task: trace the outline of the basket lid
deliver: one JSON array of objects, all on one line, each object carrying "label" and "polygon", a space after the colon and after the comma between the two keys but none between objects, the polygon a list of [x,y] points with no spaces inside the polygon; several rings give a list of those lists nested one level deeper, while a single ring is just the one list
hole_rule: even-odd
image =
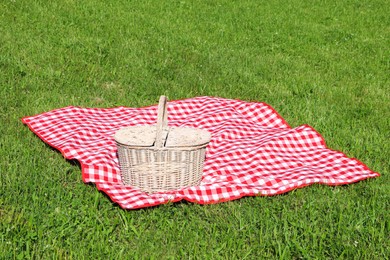
[{"label": "basket lid", "polygon": [[167,139],[164,146],[169,147],[184,147],[197,146],[201,145],[206,144],[210,141],[211,137],[211,135],[208,131],[194,128],[188,128],[170,127],[168,133]]},{"label": "basket lid", "polygon": [[115,133],[114,137],[115,141],[119,143],[124,145],[139,146],[143,146],[147,147],[149,146],[153,146],[156,136],[156,128],[151,126],[134,126],[130,127],[125,127],[120,129]]},{"label": "basket lid", "polygon": [[[211,138],[211,134],[207,131],[199,129],[193,128],[188,128],[170,127],[165,129],[162,136],[163,140],[164,147],[186,147],[197,146],[205,144],[209,142]],[[115,133],[114,137],[115,141],[121,144],[131,146],[145,147],[149,147],[154,146],[155,141],[156,137],[156,127],[152,126],[134,126],[132,127],[126,127],[122,128]]]}]

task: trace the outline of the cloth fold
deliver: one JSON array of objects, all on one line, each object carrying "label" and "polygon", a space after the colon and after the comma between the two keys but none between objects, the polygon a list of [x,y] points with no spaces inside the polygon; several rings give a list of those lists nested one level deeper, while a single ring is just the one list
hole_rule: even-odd
[{"label": "cloth fold", "polygon": [[341,152],[328,149],[320,134],[308,125],[291,128],[281,116],[271,107],[264,103],[251,102],[213,97],[198,97],[181,100],[171,101],[168,106],[169,125],[177,127],[194,127],[208,130],[213,136],[207,148],[203,177],[200,185],[173,191],[147,194],[134,187],[124,186],[121,181],[115,142],[113,136],[118,129],[125,126],[152,125],[156,123],[157,113],[157,106],[138,108],[119,107],[106,109],[76,107],[70,106],[21,119],[29,128],[45,142],[62,153],[66,159],[76,159],[81,163],[83,181],[87,183],[95,183],[96,187],[107,194],[111,200],[126,209],[134,209],[183,200],[203,204],[217,203],[240,198],[244,196],[266,196],[280,194],[315,183],[330,185],[342,185],[380,176],[357,159],[349,158]]}]

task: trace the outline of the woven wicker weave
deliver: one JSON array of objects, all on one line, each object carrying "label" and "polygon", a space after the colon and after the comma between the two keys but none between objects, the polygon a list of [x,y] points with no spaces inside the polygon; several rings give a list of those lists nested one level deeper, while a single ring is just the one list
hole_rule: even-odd
[{"label": "woven wicker weave", "polygon": [[167,118],[167,97],[161,96],[159,100],[157,126],[143,126],[122,128],[116,132],[115,137],[118,150],[119,162],[121,171],[122,181],[125,185],[135,186],[146,192],[150,193],[180,189],[184,187],[199,185],[202,177],[206,148],[211,136],[207,131],[193,128],[180,128],[168,127]]}]

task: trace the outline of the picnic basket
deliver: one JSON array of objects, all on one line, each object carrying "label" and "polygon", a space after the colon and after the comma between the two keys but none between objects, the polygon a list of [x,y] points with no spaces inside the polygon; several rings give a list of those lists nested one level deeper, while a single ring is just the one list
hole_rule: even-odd
[{"label": "picnic basket", "polygon": [[189,186],[195,186],[199,185],[202,177],[206,148],[211,138],[209,131],[194,128],[176,127],[168,127],[168,118],[167,99],[165,96],[161,96],[159,101],[157,117],[157,125],[138,126],[126,127],[119,129],[115,134],[114,138],[116,142],[122,181],[124,185],[134,186],[148,193],[167,191],[180,189]]}]

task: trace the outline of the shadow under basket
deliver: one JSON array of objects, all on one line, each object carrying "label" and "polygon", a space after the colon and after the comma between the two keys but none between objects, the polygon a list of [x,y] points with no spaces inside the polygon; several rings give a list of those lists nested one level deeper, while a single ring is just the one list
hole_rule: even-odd
[{"label": "shadow under basket", "polygon": [[167,100],[165,96],[161,96],[159,101],[157,122],[157,126],[144,126],[126,127],[119,130],[115,134],[122,180],[123,184],[136,187],[148,193],[160,192],[180,189],[189,186],[196,186],[200,184],[202,178],[206,149],[211,137],[210,133],[204,130],[192,128],[168,127],[167,120]]}]

